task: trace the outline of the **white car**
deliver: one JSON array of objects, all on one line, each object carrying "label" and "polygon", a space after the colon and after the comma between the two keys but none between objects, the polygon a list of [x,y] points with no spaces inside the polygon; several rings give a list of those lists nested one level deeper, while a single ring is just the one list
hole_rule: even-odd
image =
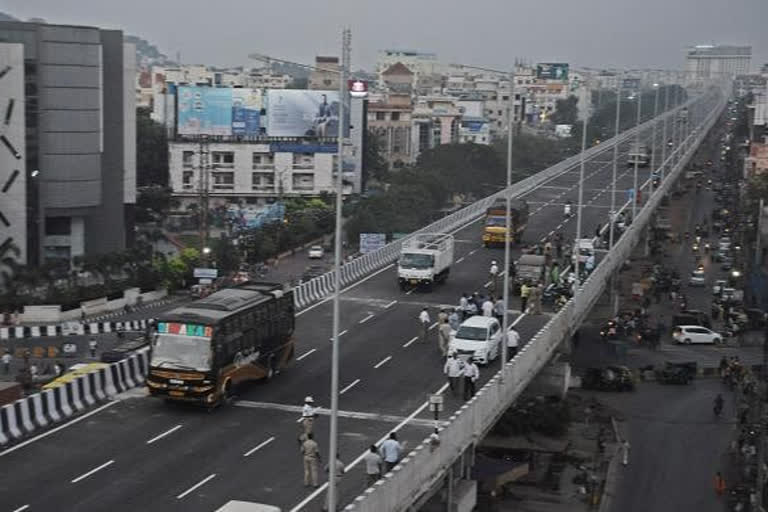
[{"label": "white car", "polygon": [[678,344],[718,344],[722,342],[722,336],[719,334],[705,327],[696,325],[684,325],[680,326],[676,326],[673,332],[673,337]]},{"label": "white car", "polygon": [[724,288],[728,287],[728,284],[726,280],[716,280],[712,290],[713,295],[717,296],[721,294],[722,293]]},{"label": "white car", "polygon": [[308,251],[308,258],[311,259],[322,259],[324,256],[324,250],[322,246],[321,246],[315,245],[317,246],[311,246]]},{"label": "white car", "polygon": [[450,343],[449,352],[455,352],[458,357],[465,359],[472,358],[479,364],[484,365],[495,359],[499,356],[501,338],[501,326],[495,318],[476,315],[465,320],[459,327]]}]

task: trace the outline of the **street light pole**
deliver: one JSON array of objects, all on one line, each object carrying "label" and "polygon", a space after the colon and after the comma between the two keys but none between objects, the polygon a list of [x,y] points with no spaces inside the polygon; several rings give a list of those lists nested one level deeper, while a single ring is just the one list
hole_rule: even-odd
[{"label": "street light pole", "polygon": [[340,308],[342,246],[341,242],[342,232],[343,172],[343,151],[346,123],[344,114],[347,88],[346,77],[346,70],[349,65],[351,34],[350,29],[344,29],[342,33],[342,52],[340,65],[339,82],[338,137],[336,197],[336,216],[334,246],[334,282],[333,305],[332,338],[332,363],[330,397],[331,405],[328,463],[329,467],[328,510],[335,511],[337,502],[336,465],[338,446],[338,416],[339,352]]},{"label": "street light pole", "polygon": [[503,339],[501,353],[501,378],[503,381],[504,375],[504,369],[508,356],[508,351],[507,340],[509,325],[509,286],[511,250],[510,246],[512,234],[511,229],[511,200],[510,193],[512,181],[512,159],[514,128],[514,82],[515,72],[514,67],[509,74],[509,93],[507,106],[508,112],[508,116],[507,158],[506,181],[505,195],[506,201],[506,214],[505,222],[506,228],[504,258],[504,276],[502,280],[503,290],[503,304],[504,310],[502,320]]},{"label": "street light pole", "polygon": [[576,239],[573,245],[573,252],[575,255],[575,260],[574,264],[576,289],[573,294],[575,296],[578,292],[581,286],[580,271],[580,256],[579,241],[582,235],[582,221],[583,199],[584,185],[585,157],[587,134],[587,129],[588,115],[586,112],[582,124],[582,138],[580,159],[578,197],[576,235]]},{"label": "street light pole", "polygon": [[[632,207],[632,221],[634,222],[636,215],[636,208],[639,191],[638,190],[638,168],[639,160],[636,154],[634,161]],[[642,84],[638,93],[637,114],[636,123],[635,146],[636,150],[639,150],[640,146],[640,132],[639,127],[641,123],[642,97]]]},{"label": "street light pole", "polygon": [[[653,85],[655,90],[654,111],[653,118],[654,120],[652,130],[651,156],[651,174],[656,171],[656,151],[658,115],[659,97],[659,89],[660,85],[657,81]],[[651,190],[653,190],[653,179],[651,175]]]},{"label": "street light pole", "polygon": [[[614,239],[616,208],[616,184],[617,176],[618,154],[619,153],[618,144],[614,144],[613,151],[612,180],[610,210],[610,221],[609,248],[612,248],[614,244]],[[617,80],[616,97],[616,112],[614,138],[618,137],[620,129],[620,113],[623,72]]]},{"label": "street light pole", "polygon": [[[666,163],[667,143],[667,127],[668,121],[667,117],[664,117],[662,127],[662,152],[661,175],[661,180],[664,181],[664,175]],[[665,85],[665,93],[664,114],[667,115],[669,108],[669,85]]]}]

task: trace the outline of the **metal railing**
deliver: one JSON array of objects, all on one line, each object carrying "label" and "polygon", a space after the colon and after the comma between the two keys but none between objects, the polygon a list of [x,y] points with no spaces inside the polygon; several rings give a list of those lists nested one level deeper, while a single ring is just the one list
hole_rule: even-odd
[{"label": "metal railing", "polygon": [[[466,225],[480,218],[494,201],[505,196],[505,190],[501,190],[400,239],[390,243],[378,250],[364,255],[344,264],[341,269],[341,286],[345,287],[396,261],[400,255],[402,243],[409,238],[421,233],[439,233],[450,232]],[[294,287],[294,300],[297,309],[303,309],[331,295],[333,291],[333,272],[331,271]],[[537,188],[546,182],[578,166],[581,158],[580,154],[576,154],[536,174],[517,182],[510,187],[509,192],[513,197],[517,197]],[[656,121],[675,116],[680,109],[689,107],[702,99],[699,97],[690,99],[676,108],[665,112],[660,115],[586,150],[585,157],[590,159],[610,150],[617,144],[621,144],[631,139],[637,133],[650,129]]]},{"label": "metal railing", "polygon": [[474,397],[453,414],[439,431],[439,445],[435,445],[429,437],[405,457],[394,469],[343,509],[358,512],[403,511],[434,487],[457,459],[486,433],[551,358],[558,346],[572,335],[575,328],[581,323],[604,290],[609,277],[619,269],[639,240],[655,209],[695,152],[725,106],[726,94],[721,90],[716,106],[697,128],[683,140],[664,163],[675,162],[664,180],[642,208],[633,222],[571,300],[530,340],[510,362],[484,385]]}]

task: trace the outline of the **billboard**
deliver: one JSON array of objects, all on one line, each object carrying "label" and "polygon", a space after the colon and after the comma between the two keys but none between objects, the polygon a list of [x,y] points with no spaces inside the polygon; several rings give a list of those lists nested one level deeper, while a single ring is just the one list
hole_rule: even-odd
[{"label": "billboard", "polygon": [[272,89],[267,91],[267,135],[271,137],[337,137],[338,131],[339,94],[333,91]]},{"label": "billboard", "polygon": [[536,76],[538,79],[551,80],[568,80],[569,64],[567,63],[539,63],[537,65]]},{"label": "billboard", "polygon": [[222,88],[199,86],[179,86],[178,91],[178,114],[177,131],[179,135],[219,135],[223,136],[238,135],[251,135],[255,136],[260,134],[260,117],[262,106],[262,96],[260,91],[249,89]]},{"label": "billboard", "polygon": [[359,237],[360,253],[365,254],[381,249],[386,245],[386,235],[383,233],[360,233]]},{"label": "billboard", "polygon": [[181,86],[178,90],[178,134],[183,135],[232,135],[232,88],[193,87]]}]

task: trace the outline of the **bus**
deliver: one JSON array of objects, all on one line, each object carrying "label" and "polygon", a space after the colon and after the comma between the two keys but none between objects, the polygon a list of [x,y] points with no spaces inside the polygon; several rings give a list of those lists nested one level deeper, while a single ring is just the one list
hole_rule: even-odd
[{"label": "bus", "polygon": [[225,288],[208,296],[164,313],[155,320],[147,385],[150,395],[176,401],[194,402],[211,408],[229,400],[235,387],[246,381],[271,378],[292,361],[294,354],[293,334],[295,325],[293,293],[274,283],[247,283],[231,288]]}]

